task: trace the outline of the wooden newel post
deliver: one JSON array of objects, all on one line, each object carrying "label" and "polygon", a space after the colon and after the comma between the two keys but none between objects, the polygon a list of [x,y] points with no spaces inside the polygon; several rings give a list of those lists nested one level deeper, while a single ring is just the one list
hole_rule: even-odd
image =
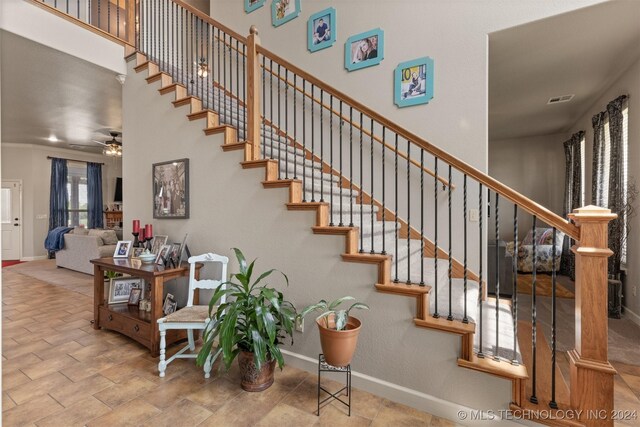
[{"label": "wooden newel post", "polygon": [[580,242],[572,248],[575,258],[575,309],[575,349],[569,351],[571,382],[571,407],[581,412],[579,420],[589,426],[613,426],[612,414],[614,399],[614,376],[616,372],[608,360],[608,294],[607,290],[608,278],[608,258],[613,253],[608,247],[608,223],[618,216],[608,209],[592,206],[587,206],[576,210],[568,216],[580,227]]},{"label": "wooden newel post", "polygon": [[250,29],[250,33],[247,39],[247,85],[248,89],[247,94],[247,130],[246,141],[251,148],[246,154],[247,160],[256,160],[260,159],[260,132],[261,124],[260,101],[260,68],[257,51],[257,47],[260,43],[257,28],[252,25]]}]

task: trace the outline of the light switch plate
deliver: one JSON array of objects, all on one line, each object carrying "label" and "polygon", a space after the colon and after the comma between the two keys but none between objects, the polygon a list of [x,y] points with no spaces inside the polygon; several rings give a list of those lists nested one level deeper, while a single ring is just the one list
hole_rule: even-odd
[{"label": "light switch plate", "polygon": [[479,213],[478,209],[470,209],[469,212],[469,221],[472,222],[478,222],[479,220]]}]

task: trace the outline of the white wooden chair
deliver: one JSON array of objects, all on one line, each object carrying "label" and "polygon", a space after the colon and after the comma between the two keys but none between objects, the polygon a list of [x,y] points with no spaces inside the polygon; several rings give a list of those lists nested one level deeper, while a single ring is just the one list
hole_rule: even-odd
[{"label": "white wooden chair", "polygon": [[[198,353],[193,353],[195,349],[193,330],[204,330],[209,320],[208,305],[193,305],[194,293],[196,289],[202,289],[215,290],[227,281],[227,270],[228,258],[224,256],[208,253],[202,255],[189,257],[188,261],[190,265],[189,286],[189,292],[187,305],[177,311],[157,320],[160,334],[160,360],[158,366],[160,377],[164,377],[167,365],[177,358],[196,358]],[[166,330],[184,330],[187,329],[188,344],[165,361],[166,347]],[[216,262],[222,264],[220,280],[202,279],[196,281],[196,263],[213,263]],[[210,378],[211,362],[209,357],[204,366],[205,378]],[[224,295],[221,302],[225,302]],[[184,354],[189,349],[190,353]]]}]

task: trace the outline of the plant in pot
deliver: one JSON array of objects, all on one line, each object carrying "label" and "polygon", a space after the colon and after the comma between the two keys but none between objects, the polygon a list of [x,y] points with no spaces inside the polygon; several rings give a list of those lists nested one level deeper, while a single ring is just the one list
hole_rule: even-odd
[{"label": "plant in pot", "polygon": [[347,366],[351,361],[357,345],[357,341],[361,326],[361,321],[349,314],[352,309],[370,309],[366,304],[358,302],[353,303],[348,309],[337,309],[343,302],[356,300],[350,296],[346,296],[329,303],[324,300],[322,300],[315,304],[309,305],[302,310],[297,319],[301,319],[314,310],[322,313],[316,319],[320,334],[321,345],[325,360],[330,365],[340,367]]},{"label": "plant in pot", "polygon": [[[238,248],[233,248],[239,264],[240,272],[232,275],[230,281],[226,282],[215,291],[209,303],[209,311],[210,321],[203,334],[203,346],[197,357],[197,365],[202,366],[209,358],[212,365],[218,358],[222,359],[221,368],[228,370],[234,359],[238,359],[241,376],[241,387],[247,391],[261,391],[267,389],[274,382],[274,370],[276,362],[282,370],[284,360],[279,347],[289,336],[291,343],[296,313],[295,307],[289,302],[284,300],[282,293],[262,282],[275,271],[281,273],[288,287],[288,277],[278,270],[272,269],[262,273],[254,282],[254,260],[248,266],[244,254]],[[218,346],[214,347],[214,342],[218,340]]]}]

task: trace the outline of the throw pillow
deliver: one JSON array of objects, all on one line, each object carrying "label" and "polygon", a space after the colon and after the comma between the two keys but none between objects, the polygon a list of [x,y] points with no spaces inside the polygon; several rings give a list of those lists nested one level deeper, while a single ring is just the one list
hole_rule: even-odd
[{"label": "throw pillow", "polygon": [[83,227],[76,227],[78,226],[74,227],[73,234],[80,235],[87,235],[89,234],[89,230]]},{"label": "throw pillow", "polygon": [[99,239],[98,244],[100,245],[104,245],[105,243],[102,237],[102,231],[104,230],[94,229],[90,229],[87,235],[96,237]]},{"label": "throw pillow", "polygon": [[102,233],[103,232],[101,236],[103,240],[105,245],[116,245],[118,242],[118,238],[116,232],[113,230],[102,230]]}]

